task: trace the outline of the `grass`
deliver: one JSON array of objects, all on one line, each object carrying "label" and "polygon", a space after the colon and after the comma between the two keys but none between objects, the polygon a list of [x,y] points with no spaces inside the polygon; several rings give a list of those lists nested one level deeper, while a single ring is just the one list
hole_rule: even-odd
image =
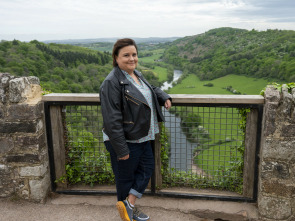
[{"label": "grass", "polygon": [[155,72],[157,76],[158,77],[160,82],[165,82],[167,79],[167,69],[159,66],[155,66],[155,69],[154,67],[153,72]]},{"label": "grass", "polygon": [[[170,89],[168,92],[172,94],[233,94],[223,88],[230,86],[234,89],[238,90],[243,94],[254,95],[258,95],[263,88],[270,82],[264,79],[258,79],[250,77],[235,75],[229,75],[209,81],[200,81],[196,75],[191,74],[186,78],[179,84]],[[214,87],[207,87],[203,85],[207,83],[213,83]]]},{"label": "grass", "polygon": [[164,51],[164,49],[156,49],[158,50],[154,50],[152,51],[153,55],[148,57],[139,57],[139,60],[143,62],[152,63],[156,62],[155,61],[155,60],[159,60],[162,55],[163,55]]},{"label": "grass", "polygon": [[[215,172],[221,167],[225,168],[230,166],[230,161],[233,161],[233,157],[240,158],[241,154],[236,151],[237,147],[242,143],[243,138],[240,133],[239,124],[240,119],[238,114],[238,110],[234,108],[207,107],[192,107],[192,111],[188,109],[189,111],[197,114],[201,119],[201,125],[205,130],[209,132],[209,138],[203,138],[198,135],[199,139],[198,140],[199,145],[194,149],[198,153],[195,159],[195,163],[201,168],[211,175],[215,175]],[[177,111],[181,111],[181,107],[176,107]],[[195,132],[195,129],[191,130]]]},{"label": "grass", "polygon": [[215,173],[220,167],[227,168],[225,167],[230,167],[230,162],[234,160],[234,156],[240,158],[241,154],[237,152],[236,152],[230,147],[237,145],[237,141],[232,141],[234,142],[229,142],[222,145],[217,145],[213,146],[206,150],[203,150],[201,154],[199,154],[195,161],[198,165],[201,168],[212,175],[217,174]]}]

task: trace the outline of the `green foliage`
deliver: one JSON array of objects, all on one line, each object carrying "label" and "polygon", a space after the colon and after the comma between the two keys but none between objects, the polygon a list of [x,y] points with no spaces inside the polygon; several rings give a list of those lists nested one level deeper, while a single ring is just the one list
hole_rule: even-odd
[{"label": "green foliage", "polygon": [[72,92],[76,93],[80,92],[89,93],[99,92],[99,87],[104,79],[112,68],[110,61],[111,61],[111,56],[107,53],[103,53],[80,47],[68,45],[50,44],[47,45],[36,40],[29,43],[21,42],[16,40],[12,41],[4,41],[0,42],[0,72],[7,72],[16,76],[38,76],[44,90],[60,93],[65,92]]},{"label": "green foliage", "polygon": [[212,83],[207,83],[205,84],[204,85],[204,86],[209,87],[213,87],[215,85]]},{"label": "green foliage", "polygon": [[[295,83],[293,82],[285,84],[279,84],[275,82],[274,82],[270,84],[268,84],[272,86],[281,92],[282,90],[282,88],[286,88],[287,89],[289,93],[291,93],[293,88],[295,88]],[[264,96],[265,91],[266,87],[260,92],[260,95]]]},{"label": "green foliage", "polygon": [[162,122],[161,125],[160,139],[161,147],[161,173],[163,177],[167,177],[169,173],[169,153],[170,145],[168,141],[169,136],[168,135],[168,130],[164,125]]},{"label": "green foliage", "polygon": [[45,89],[42,85],[41,83],[40,87],[41,85],[42,95],[44,95],[52,93],[52,91]]},{"label": "green foliage", "polygon": [[[105,148],[101,142],[97,139],[98,136],[86,130],[90,127],[87,122],[92,122],[96,120],[93,115],[96,113],[91,110],[87,110],[87,117],[82,117],[80,113],[86,107],[78,107],[77,110],[67,114],[67,131],[66,150],[67,154],[66,163],[66,178],[70,184],[74,184],[78,183],[89,184],[92,186],[95,184],[114,184],[114,175],[111,168],[110,157],[109,152]],[[101,128],[97,127],[97,129],[101,131]],[[61,181],[65,178],[61,178],[60,177]]]},{"label": "green foliage", "polygon": [[189,72],[196,75],[202,80],[210,80],[231,74],[240,75],[253,76],[257,78],[265,78],[269,81],[273,80],[290,81],[294,81],[295,77],[295,48],[294,44],[295,36],[295,31],[270,30],[258,32],[254,30],[250,31],[240,29],[228,28],[212,29],[204,34],[186,37],[175,41],[165,50],[163,57],[164,61]]}]

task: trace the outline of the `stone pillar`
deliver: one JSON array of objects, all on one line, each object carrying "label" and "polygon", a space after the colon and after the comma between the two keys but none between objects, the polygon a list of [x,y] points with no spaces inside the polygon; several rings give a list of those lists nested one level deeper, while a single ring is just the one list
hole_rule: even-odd
[{"label": "stone pillar", "polygon": [[35,201],[42,202],[45,200],[50,188],[50,181],[48,155],[45,132],[44,114],[40,83],[38,77],[15,77],[5,73],[0,73],[0,197],[8,197],[12,196]]},{"label": "stone pillar", "polygon": [[294,107],[295,101],[295,88],[290,94],[286,88],[283,88],[281,93],[280,92],[270,85],[265,92],[265,101],[263,125],[263,131],[261,143],[258,196],[258,207],[260,216],[260,220],[271,221],[276,221],[280,220],[293,221],[295,220],[295,111]]}]

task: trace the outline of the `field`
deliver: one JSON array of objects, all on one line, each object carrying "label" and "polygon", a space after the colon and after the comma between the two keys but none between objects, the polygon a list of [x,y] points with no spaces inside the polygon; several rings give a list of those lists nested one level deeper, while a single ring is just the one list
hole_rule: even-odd
[{"label": "field", "polygon": [[156,49],[158,50],[153,50],[150,52],[154,54],[152,56],[144,57],[140,57],[140,54],[139,57],[139,61],[146,62],[151,63],[149,62],[153,63],[156,61],[154,60],[159,60],[162,55],[163,55],[164,51],[164,49]]},{"label": "field", "polygon": [[[175,86],[168,91],[168,93],[175,94],[232,94],[231,92],[224,89],[229,86],[236,90],[241,92],[241,94],[258,95],[263,88],[268,84],[267,80],[262,79],[258,79],[250,77],[235,75],[229,75],[210,81],[200,81],[196,75],[190,75],[181,82],[182,83]],[[213,87],[203,86],[208,83],[212,83]]]},{"label": "field", "polygon": [[155,69],[154,67],[153,71],[159,79],[160,82],[165,82],[167,78],[167,69],[159,66],[155,66]]}]

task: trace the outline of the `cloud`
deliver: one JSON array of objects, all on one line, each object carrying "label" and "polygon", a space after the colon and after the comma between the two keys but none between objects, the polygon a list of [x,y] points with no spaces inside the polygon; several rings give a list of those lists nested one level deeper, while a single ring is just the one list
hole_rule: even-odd
[{"label": "cloud", "polygon": [[295,8],[295,1],[287,0],[283,1],[273,0],[264,1],[250,0],[124,0],[114,0],[110,1],[100,0],[28,0],[24,1],[20,0],[0,0],[0,25],[1,31],[0,38],[15,36],[26,36],[26,40],[34,36],[42,40],[52,39],[110,37],[146,37],[157,36],[161,37],[172,36],[184,36],[198,34],[213,28],[224,27],[224,26],[240,28],[264,30],[269,28],[288,29],[294,29],[295,25],[295,17],[293,12]]}]

